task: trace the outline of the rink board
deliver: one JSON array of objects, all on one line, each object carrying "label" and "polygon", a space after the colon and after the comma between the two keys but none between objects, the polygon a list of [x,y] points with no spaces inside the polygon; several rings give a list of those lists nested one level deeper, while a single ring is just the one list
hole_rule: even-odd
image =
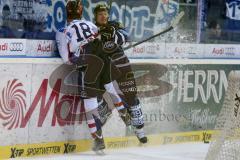
[{"label": "rink board", "polygon": [[[81,154],[81,152],[87,151],[91,150],[91,140],[75,140],[77,141],[59,142],[54,142],[34,144],[17,145],[0,147],[1,152],[0,153],[0,159],[15,158],[25,157],[42,156],[73,153],[77,153]],[[148,146],[158,145],[175,144],[190,142],[200,142],[209,141],[213,132],[214,131],[197,131],[193,132],[173,133],[168,133],[156,135],[148,135],[149,141]],[[122,138],[115,137],[117,138],[105,138],[106,149],[117,149],[131,147],[141,146],[136,138],[137,137],[120,137]]]},{"label": "rink board", "polygon": [[[239,64],[239,60],[184,60],[180,59],[166,60],[156,60],[146,59],[144,60],[132,60],[134,69],[137,73],[136,80],[140,87],[139,96],[142,103],[146,127],[145,128],[146,132],[149,136],[150,141],[149,145],[189,142],[209,140],[212,132],[208,131],[213,129],[215,120],[221,108],[225,93],[228,83],[227,78],[229,73],[233,70],[240,70]],[[81,111],[81,106],[75,105],[79,101],[79,97],[72,95],[65,95],[61,93],[55,92],[61,86],[60,81],[51,87],[49,83],[49,77],[54,70],[59,67],[62,63],[60,59],[32,59],[0,59],[0,75],[1,79],[0,88],[0,140],[1,144],[0,149],[0,158],[20,157],[41,155],[69,153],[90,150],[91,143],[89,139],[91,138],[84,120],[80,120],[72,119],[71,123],[60,122],[54,111],[64,102],[70,106],[77,106],[76,111]],[[106,140],[107,148],[119,148],[139,145],[137,139],[130,134],[127,134],[123,123],[115,113],[103,129]],[[184,86],[182,92],[179,91],[179,86]],[[161,82],[154,83],[160,78]]]},{"label": "rink board", "polygon": [[[160,59],[160,58],[167,59],[177,58],[182,59],[187,58],[200,59],[200,60],[205,58],[208,59],[212,58],[223,59],[239,59],[240,55],[239,50],[240,50],[240,46],[235,44],[204,44],[182,43],[172,43],[150,42],[146,42],[135,47],[129,49],[125,51],[126,55],[130,58],[143,59],[149,58]],[[22,39],[0,39],[1,48],[0,51],[0,57],[5,58],[9,57],[16,58],[35,58],[39,57],[43,58],[60,57],[56,47],[56,42],[52,40],[44,40]],[[128,46],[128,44],[125,45]]]}]

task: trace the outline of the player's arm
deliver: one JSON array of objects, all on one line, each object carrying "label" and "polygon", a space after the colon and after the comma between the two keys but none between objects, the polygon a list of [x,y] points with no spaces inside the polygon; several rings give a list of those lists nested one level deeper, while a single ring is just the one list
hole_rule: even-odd
[{"label": "player's arm", "polygon": [[60,28],[57,32],[56,30],[56,42],[59,53],[64,63],[68,64],[72,64],[70,60],[70,54],[69,50],[67,37],[65,33],[66,31],[63,27],[61,30]]},{"label": "player's arm", "polygon": [[129,35],[121,24],[122,23],[112,21],[108,23],[107,26],[103,27],[100,27],[100,32],[102,41],[107,42],[107,41],[111,41],[121,46],[122,45],[126,43],[128,40],[129,42]]},{"label": "player's arm", "polygon": [[129,35],[126,31],[125,29],[118,29],[116,32],[115,39],[114,40],[116,44],[121,45],[122,45],[129,41]]},{"label": "player's arm", "polygon": [[115,43],[119,45],[122,45],[129,41],[129,34],[126,30],[122,24],[122,23],[114,21],[110,21],[109,24],[109,25],[114,27],[116,31],[115,34],[116,32],[115,37]]},{"label": "player's arm", "polygon": [[81,51],[81,46],[75,43],[73,43],[71,29],[70,31],[65,29],[61,29],[56,32],[56,41],[58,49],[60,55],[63,60],[63,62],[70,65],[73,64],[77,63],[77,61]]}]

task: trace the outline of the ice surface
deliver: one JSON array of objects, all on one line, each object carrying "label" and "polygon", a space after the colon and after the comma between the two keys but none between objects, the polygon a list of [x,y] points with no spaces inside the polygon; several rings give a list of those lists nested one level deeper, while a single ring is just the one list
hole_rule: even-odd
[{"label": "ice surface", "polygon": [[78,160],[204,160],[205,157],[209,146],[208,144],[200,143],[188,143],[184,144],[163,145],[159,146],[149,146],[129,148],[123,149],[109,150],[105,150],[105,155],[96,155],[93,151],[74,154],[70,154],[54,156],[43,157],[31,158],[26,158],[21,160]]}]

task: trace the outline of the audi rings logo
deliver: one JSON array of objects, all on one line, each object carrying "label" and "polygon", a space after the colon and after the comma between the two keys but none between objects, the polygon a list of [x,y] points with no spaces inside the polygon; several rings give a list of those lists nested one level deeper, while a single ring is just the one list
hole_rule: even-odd
[{"label": "audi rings logo", "polygon": [[10,43],[10,46],[9,47],[10,51],[23,51],[24,47],[23,43],[19,42],[14,42]]}]

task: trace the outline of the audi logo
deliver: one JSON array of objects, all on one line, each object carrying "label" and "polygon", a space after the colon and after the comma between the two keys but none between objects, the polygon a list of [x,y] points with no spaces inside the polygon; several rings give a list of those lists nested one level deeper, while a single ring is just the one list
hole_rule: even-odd
[{"label": "audi logo", "polygon": [[13,42],[12,44],[11,42],[9,47],[10,51],[23,51],[23,47],[24,47],[23,43],[19,42]]}]

